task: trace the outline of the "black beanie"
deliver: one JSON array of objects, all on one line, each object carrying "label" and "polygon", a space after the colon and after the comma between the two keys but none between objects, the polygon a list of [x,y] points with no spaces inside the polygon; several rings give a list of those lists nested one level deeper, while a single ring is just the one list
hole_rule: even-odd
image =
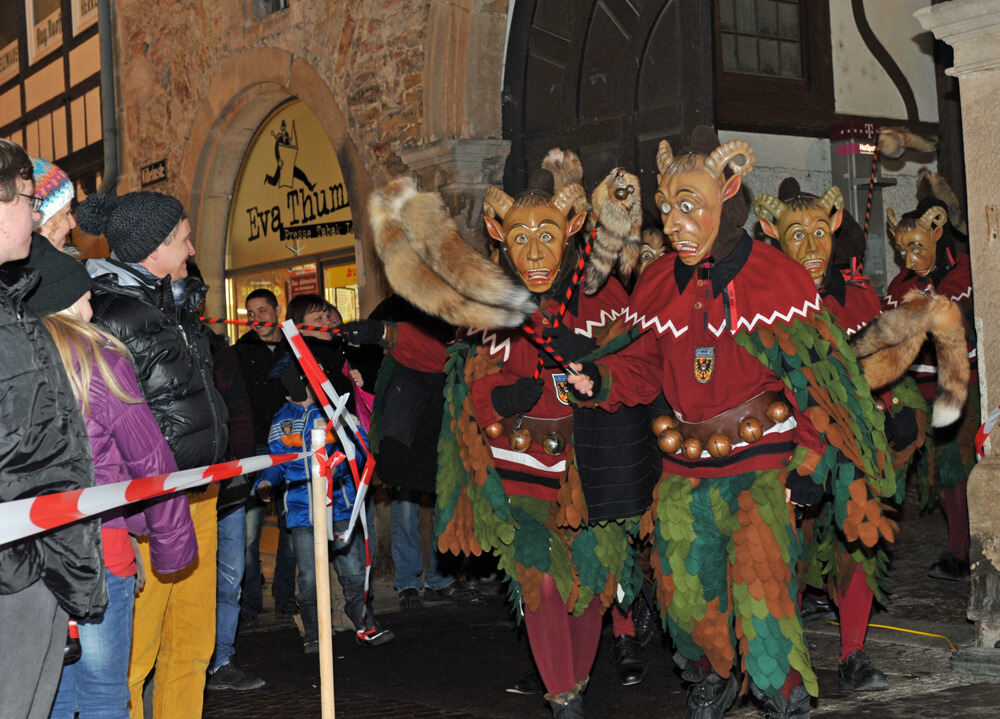
[{"label": "black beanie", "polygon": [[40,277],[40,281],[29,294],[26,300],[27,307],[40,317],[58,312],[71,306],[91,289],[91,279],[82,263],[65,253],[57,249],[44,237],[36,233],[32,237],[31,251],[25,267],[35,271]]},{"label": "black beanie", "polygon": [[92,235],[105,236],[116,258],[124,262],[137,263],[147,258],[170,234],[184,216],[184,208],[180,201],[172,196],[156,192],[142,191],[128,193],[120,197],[110,197],[101,193],[91,195],[79,205],[75,214],[77,224],[85,232]]}]

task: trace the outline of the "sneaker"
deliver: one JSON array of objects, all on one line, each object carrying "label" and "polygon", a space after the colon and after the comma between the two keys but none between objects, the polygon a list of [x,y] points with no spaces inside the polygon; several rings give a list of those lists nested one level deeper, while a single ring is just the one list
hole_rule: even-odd
[{"label": "sneaker", "polygon": [[303,648],[304,654],[309,655],[314,655],[319,653],[319,644],[318,640],[311,640],[303,642]]},{"label": "sneaker", "polygon": [[428,604],[457,603],[472,603],[478,601],[478,597],[475,592],[460,582],[455,582],[441,589],[433,589],[429,587],[424,589],[423,597],[423,601]]},{"label": "sneaker", "polygon": [[356,641],[361,644],[372,646],[379,646],[391,642],[394,638],[394,634],[391,630],[378,627],[379,626],[374,624],[367,628],[356,632]]},{"label": "sneaker", "polygon": [[880,691],[887,690],[889,685],[886,676],[872,665],[870,660],[863,650],[855,650],[839,666],[838,673],[841,687],[854,691]]},{"label": "sneaker", "polygon": [[205,686],[207,690],[225,690],[246,691],[258,689],[266,685],[264,680],[247,672],[231,661],[220,667],[208,676]]},{"label": "sneaker", "polygon": [[540,676],[536,668],[532,665],[523,676],[505,689],[507,693],[522,695],[538,695],[544,693],[544,687]]},{"label": "sneaker", "polygon": [[950,581],[961,581],[969,579],[969,561],[961,559],[951,552],[945,552],[940,556],[938,561],[931,565],[928,572],[928,576],[932,578]]},{"label": "sneaker", "polygon": [[420,609],[423,605],[420,590],[413,588],[408,588],[399,592],[399,601],[401,610]]}]

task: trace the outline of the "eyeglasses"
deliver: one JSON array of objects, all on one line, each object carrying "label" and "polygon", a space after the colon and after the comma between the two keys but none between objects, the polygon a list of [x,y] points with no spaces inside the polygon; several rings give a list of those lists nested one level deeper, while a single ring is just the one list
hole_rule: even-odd
[{"label": "eyeglasses", "polygon": [[38,212],[41,208],[44,200],[40,197],[34,195],[22,193],[16,193],[19,195],[25,197],[29,199],[29,204],[32,212]]}]

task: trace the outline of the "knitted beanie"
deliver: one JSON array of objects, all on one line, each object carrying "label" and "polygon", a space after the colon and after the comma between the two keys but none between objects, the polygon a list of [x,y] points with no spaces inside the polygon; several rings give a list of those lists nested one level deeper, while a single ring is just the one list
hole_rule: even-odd
[{"label": "knitted beanie", "polygon": [[120,197],[110,197],[102,193],[95,193],[82,202],[77,209],[76,220],[79,227],[88,234],[105,236],[116,258],[124,262],[137,263],[147,258],[170,234],[184,216],[184,208],[180,201],[173,196],[149,191],[130,192]]},{"label": "knitted beanie", "polygon": [[26,306],[39,316],[53,314],[71,306],[91,289],[91,279],[83,264],[57,249],[44,237],[36,233],[32,237],[31,251],[25,267],[37,272],[41,280],[30,293],[26,300]]},{"label": "knitted beanie", "polygon": [[75,193],[73,185],[66,173],[57,166],[41,158],[32,158],[33,168],[34,195],[42,199],[42,204],[40,209],[41,217],[39,227],[72,201]]}]

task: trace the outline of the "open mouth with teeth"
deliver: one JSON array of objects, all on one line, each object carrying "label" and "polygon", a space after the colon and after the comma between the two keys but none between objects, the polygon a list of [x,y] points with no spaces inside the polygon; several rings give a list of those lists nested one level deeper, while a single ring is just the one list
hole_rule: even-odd
[{"label": "open mouth with teeth", "polygon": [[825,267],[826,263],[824,260],[818,259],[807,260],[807,261],[803,263],[803,266],[808,272],[813,273],[821,270]]},{"label": "open mouth with teeth", "polygon": [[688,241],[679,241],[674,243],[674,247],[680,256],[691,256],[697,254],[699,250],[699,246],[697,243]]},{"label": "open mouth with teeth", "polygon": [[530,284],[534,284],[547,282],[551,275],[551,269],[532,269],[530,270],[526,270],[523,274],[526,280]]}]

